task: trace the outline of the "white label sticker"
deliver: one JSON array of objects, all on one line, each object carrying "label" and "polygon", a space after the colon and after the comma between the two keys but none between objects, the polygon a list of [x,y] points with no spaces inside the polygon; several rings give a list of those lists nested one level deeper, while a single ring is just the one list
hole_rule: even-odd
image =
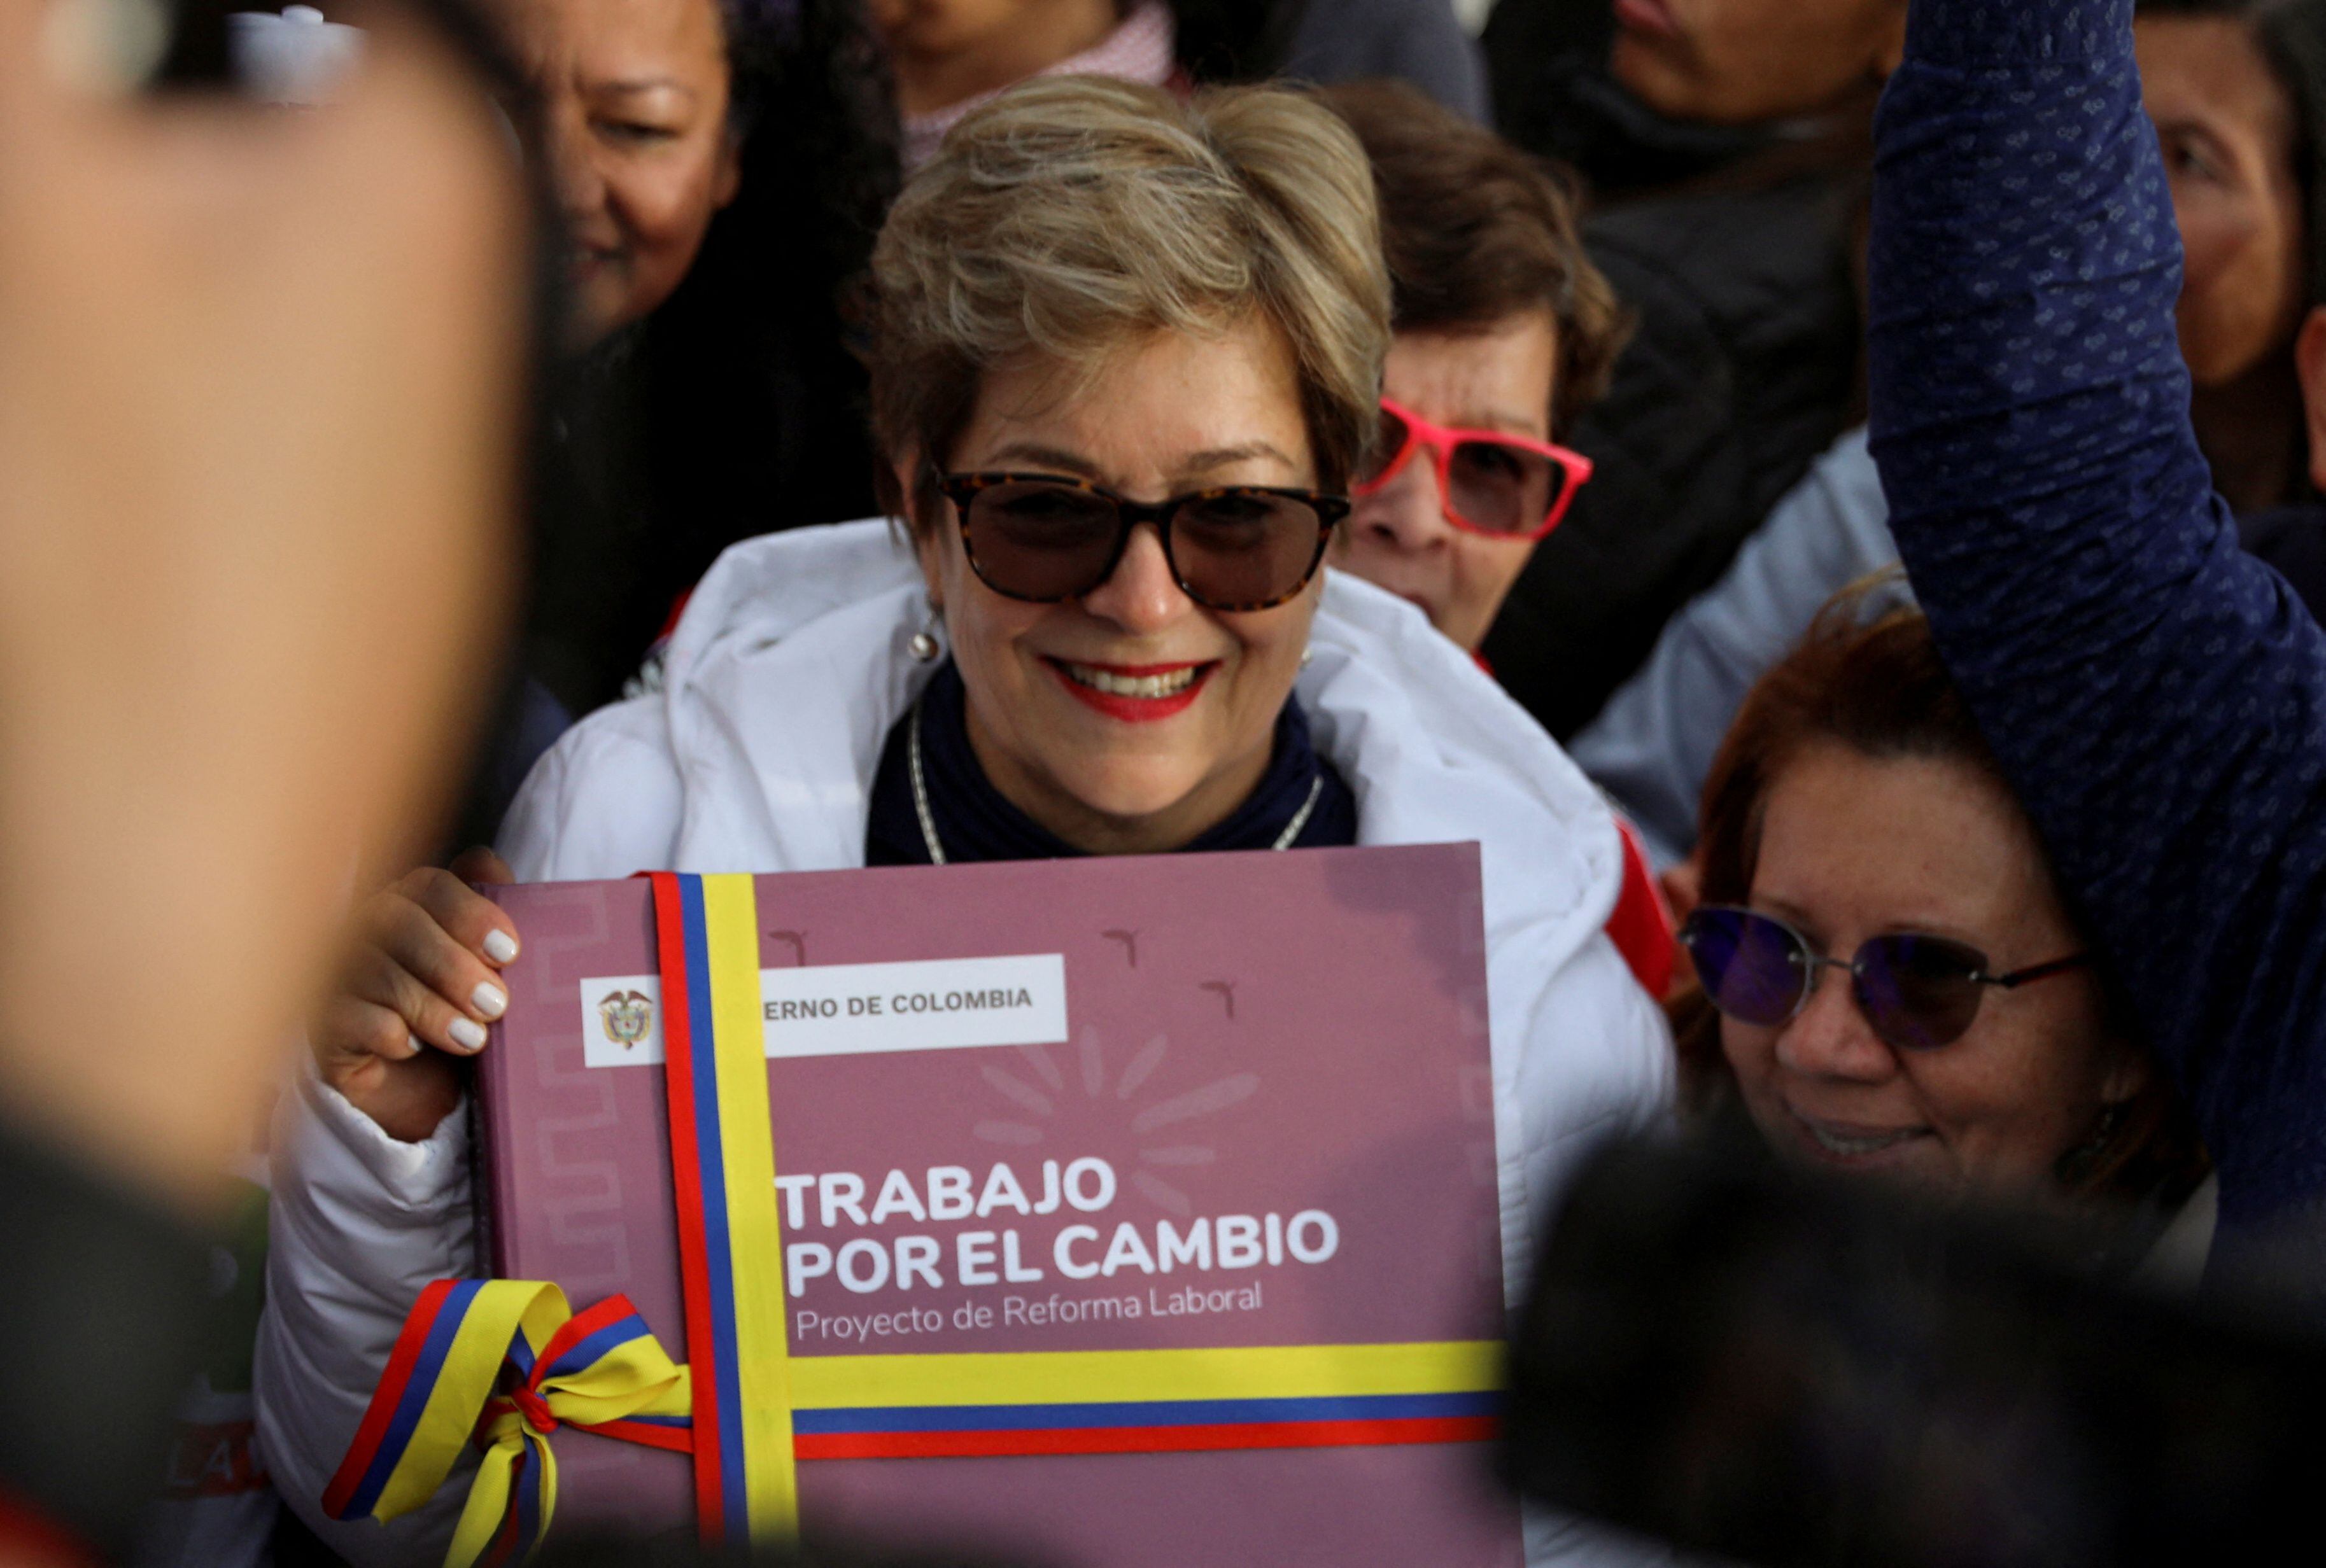
[{"label": "white label sticker", "polygon": [[817,967],[762,970],[761,988],[768,1054],[772,1058],[1056,1043],[1068,1039],[1063,955],[1047,954],[961,960]]},{"label": "white label sticker", "polygon": [[[760,972],[765,1054],[777,1058],[1060,1043],[1068,1039],[1063,955],[1043,954],[961,960],[777,969]],[[659,985],[656,976],[592,978],[580,983],[588,1066],[659,1065],[664,1060]]]}]

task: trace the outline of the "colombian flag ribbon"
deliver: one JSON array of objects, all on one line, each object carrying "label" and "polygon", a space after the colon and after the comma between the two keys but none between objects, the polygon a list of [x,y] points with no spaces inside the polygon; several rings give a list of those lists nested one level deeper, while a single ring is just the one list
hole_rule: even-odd
[{"label": "colombian flag ribbon", "polygon": [[759,984],[759,945],[752,877],[653,874],[670,1131],[695,1431],[694,1468],[699,1527],[705,1543],[783,1538],[796,1533],[797,1513],[781,1240]]},{"label": "colombian flag ribbon", "polygon": [[[1492,1341],[1133,1350],[803,1357],[790,1362],[792,1458],[798,1461],[1180,1452],[1476,1442],[1492,1437],[1502,1376],[1501,1347]],[[671,1362],[623,1296],[573,1315],[554,1285],[465,1280],[433,1284],[413,1309],[357,1438],[324,1499],[333,1517],[395,1517],[433,1497],[471,1433],[485,1453],[447,1557],[448,1568],[493,1568],[519,1560],[544,1536],[554,1508],[556,1471],[549,1437],[560,1425],[698,1455],[690,1416],[693,1373]]]},{"label": "colombian flag ribbon", "polygon": [[782,1539],[797,1533],[796,1462],[833,1460],[1181,1452],[1479,1442],[1493,1436],[1503,1374],[1499,1343],[1469,1341],[1049,1352],[791,1357],[760,997],[758,923],[752,877],[652,873],[668,1105],[688,1364],[675,1365],[620,1295],[575,1315],[554,1284],[461,1280],[432,1284],[412,1310],[356,1439],[323,1500],[331,1517],[395,1517],[433,1497],[470,1439],[486,1451],[447,1560],[449,1568],[516,1562],[544,1536],[554,1507],[556,1470],[548,1436],[560,1425],[692,1454],[700,1532],[707,1542]]},{"label": "colombian flag ribbon", "polygon": [[1493,1341],[1091,1351],[802,1357],[794,1361],[795,1455],[801,1460],[1154,1452],[1480,1442],[1493,1436],[1503,1377],[1502,1346]]},{"label": "colombian flag ribbon", "polygon": [[334,1518],[395,1518],[432,1498],[471,1436],[485,1453],[446,1558],[447,1568],[519,1561],[543,1538],[554,1510],[556,1471],[547,1435],[563,1424],[683,1451],[691,1445],[684,1371],[671,1361],[626,1297],[617,1295],[576,1315],[554,1284],[449,1279],[428,1286],[409,1314],[353,1443],[323,1498],[324,1508]]}]

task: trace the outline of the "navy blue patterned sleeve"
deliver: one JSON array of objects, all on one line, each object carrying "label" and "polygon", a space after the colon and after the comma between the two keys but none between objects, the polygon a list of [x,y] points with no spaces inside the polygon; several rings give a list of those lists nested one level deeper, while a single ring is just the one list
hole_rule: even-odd
[{"label": "navy blue patterned sleeve", "polygon": [[2243,553],[2195,443],[2175,334],[2180,247],[2154,132],[2143,113],[2131,42],[2132,0],[1913,0],[1908,55],[1880,111],[1872,258],[1873,440],[1899,544],[1943,652],[2050,849],[2063,886],[2198,1118],[2221,1172],[2223,1227],[2250,1228],[2319,1202],[2326,1186],[2326,636],[2273,571]]}]

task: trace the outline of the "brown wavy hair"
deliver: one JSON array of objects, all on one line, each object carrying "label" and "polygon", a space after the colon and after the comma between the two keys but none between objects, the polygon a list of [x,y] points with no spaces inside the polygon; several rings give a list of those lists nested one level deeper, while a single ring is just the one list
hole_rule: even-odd
[{"label": "brown wavy hair", "polygon": [[1575,176],[1454,113],[1402,81],[1372,80],[1326,87],[1317,96],[1354,128],[1371,162],[1381,201],[1383,246],[1391,275],[1397,329],[1460,334],[1486,331],[1521,313],[1548,309],[1555,323],[1558,359],[1549,420],[1556,434],[1603,396],[1634,325],[1609,281],[1590,258],[1580,234],[1581,195]]},{"label": "brown wavy hair", "polygon": [[[1766,803],[1777,778],[1811,745],[1838,742],[1869,758],[1942,760],[1974,770],[2016,800],[2008,780],[1946,667],[1925,617],[1918,609],[1875,608],[1895,581],[1894,575],[1868,580],[1836,597],[1796,650],[1770,670],[1749,692],[1713,764],[1702,796],[1696,855],[1703,905],[1746,905],[1754,881]],[[2161,1072],[2086,1144],[2064,1156],[2055,1174],[2063,1186],[2079,1196],[2131,1200],[2186,1195],[2210,1166],[2191,1121]],[[1666,1006],[1678,1045],[1684,1102],[1696,1114],[1709,1116],[1735,1099],[1735,1083],[1720,1043],[1719,1016],[1699,987],[1691,982]],[[2107,1026],[2118,1038],[2137,1044],[2138,1032],[2111,992]],[[2058,897],[2048,864],[2040,869]]]}]

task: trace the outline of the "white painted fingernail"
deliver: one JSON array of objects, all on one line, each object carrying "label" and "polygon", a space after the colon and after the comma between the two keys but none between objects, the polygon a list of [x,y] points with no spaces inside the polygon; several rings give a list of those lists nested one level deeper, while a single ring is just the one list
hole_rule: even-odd
[{"label": "white painted fingernail", "polygon": [[456,1045],[471,1052],[482,1049],[487,1043],[488,1034],[484,1026],[467,1017],[455,1017],[449,1028],[449,1034]]},{"label": "white painted fingernail", "polygon": [[516,940],[505,932],[497,929],[488,932],[483,941],[484,951],[493,962],[505,964],[512,960],[517,954],[518,945]]},{"label": "white painted fingernail", "polygon": [[507,1005],[507,995],[499,988],[489,983],[479,983],[472,993],[471,1001],[475,1010],[488,1019],[498,1019],[505,1011]]}]

